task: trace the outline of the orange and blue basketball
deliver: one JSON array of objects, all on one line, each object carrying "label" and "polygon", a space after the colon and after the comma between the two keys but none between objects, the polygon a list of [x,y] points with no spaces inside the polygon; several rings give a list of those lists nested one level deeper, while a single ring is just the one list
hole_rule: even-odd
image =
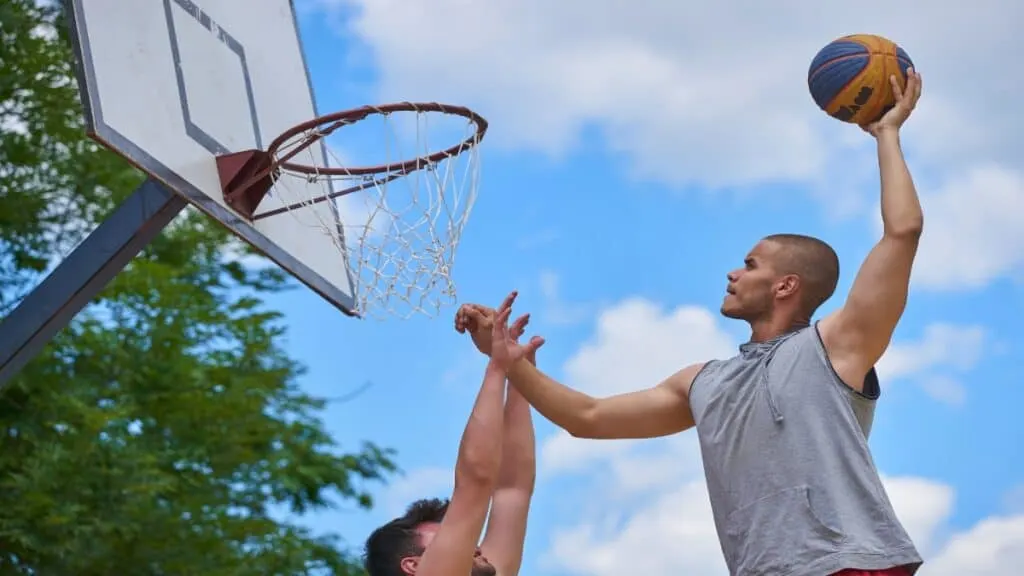
[{"label": "orange and blue basketball", "polygon": [[825,46],[813,59],[808,74],[808,84],[812,97],[818,106],[831,116],[842,121],[860,125],[865,125],[878,120],[894,105],[895,101],[889,77],[895,75],[902,89],[906,86],[907,71],[913,64],[908,54],[892,41],[876,35],[858,34],[839,38]]}]

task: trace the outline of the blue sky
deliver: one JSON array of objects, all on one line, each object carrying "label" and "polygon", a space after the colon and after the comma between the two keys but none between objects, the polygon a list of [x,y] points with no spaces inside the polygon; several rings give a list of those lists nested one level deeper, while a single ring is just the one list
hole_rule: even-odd
[{"label": "blue sky", "polygon": [[[1007,54],[1024,48],[1009,25],[1022,9],[1008,1],[983,1],[969,10],[945,1],[926,24],[912,17],[915,4],[865,10],[866,16],[807,15],[808,3],[790,1],[769,12],[650,5],[627,12],[610,2],[544,8],[538,0],[476,4],[446,0],[415,6],[382,0],[298,0],[300,24],[320,111],[402,99],[438,100],[470,105],[493,121],[483,149],[483,184],[460,248],[455,272],[460,300],[495,304],[512,288],[521,292],[517,310],[533,313],[532,330],[548,338],[538,362],[548,373],[592,394],[605,394],[645,387],[689,362],[728,355],[747,337],[746,326],[717,317],[726,275],[758,238],[777,231],[820,236],[837,248],[844,266],[840,296],[878,235],[877,184],[871,140],[860,131],[825,117],[807,96],[803,73],[818,46],[843,33],[866,30],[888,35],[904,44],[924,74],[925,96],[903,139],[926,209],[926,231],[907,312],[880,370],[884,387],[870,444],[895,506],[929,560],[922,575],[944,575],[973,566],[978,576],[1002,574],[1006,563],[1024,560],[1024,420],[1018,416],[1024,393],[1019,384],[1024,352],[1017,321],[1024,309],[1024,231],[1024,177],[1019,170],[1024,119],[995,89],[1024,88],[1024,77]],[[288,349],[310,369],[302,384],[313,394],[337,398],[371,381],[368,391],[324,414],[329,428],[345,446],[368,439],[396,449],[405,477],[374,489],[380,500],[372,513],[346,508],[306,519],[316,529],[338,533],[354,545],[413,498],[446,494],[457,445],[485,365],[466,338],[453,332],[450,308],[440,318],[384,321],[348,319],[304,288],[274,299],[289,323]],[[634,569],[654,573],[725,574],[706,503],[693,433],[641,444],[570,440],[536,414],[540,468],[522,575],[602,576]]]}]

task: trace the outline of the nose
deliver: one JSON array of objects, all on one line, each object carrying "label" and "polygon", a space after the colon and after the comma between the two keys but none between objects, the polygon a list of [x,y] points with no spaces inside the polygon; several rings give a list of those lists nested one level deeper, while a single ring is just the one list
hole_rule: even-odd
[{"label": "nose", "polygon": [[734,270],[727,273],[727,278],[730,283],[734,283],[739,280],[738,279],[739,277],[738,270]]}]

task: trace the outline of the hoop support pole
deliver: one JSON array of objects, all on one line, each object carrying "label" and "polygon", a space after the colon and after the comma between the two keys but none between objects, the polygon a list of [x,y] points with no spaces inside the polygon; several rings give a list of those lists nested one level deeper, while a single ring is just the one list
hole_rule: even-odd
[{"label": "hoop support pole", "polygon": [[185,199],[157,181],[149,178],[127,198],[61,262],[0,323],[0,390],[61,330],[146,246],[160,233],[187,204]]}]

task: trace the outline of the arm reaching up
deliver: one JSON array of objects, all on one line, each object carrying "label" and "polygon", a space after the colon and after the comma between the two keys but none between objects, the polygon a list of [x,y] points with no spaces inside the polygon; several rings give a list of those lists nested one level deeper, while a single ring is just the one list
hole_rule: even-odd
[{"label": "arm reaching up", "polygon": [[[418,560],[410,558],[417,565],[413,568],[418,576],[451,576],[455,574],[471,574],[475,563],[487,562],[477,554],[477,544],[486,519],[491,498],[499,479],[502,459],[505,383],[508,366],[539,348],[541,341],[527,346],[511,346],[503,348],[500,354],[494,354],[488,364],[483,383],[461,441],[456,464],[454,491],[444,519],[423,555]],[[509,339],[507,323],[515,296],[513,292],[497,311],[493,337],[502,341]]]},{"label": "arm reaching up", "polygon": [[[486,533],[481,547],[483,555],[496,567],[498,576],[516,576],[521,566],[529,511],[536,475],[535,435],[529,403],[512,387],[508,387],[504,413],[504,436],[501,465],[496,488],[493,495]],[[536,365],[535,350],[527,352],[526,360],[532,365]]]},{"label": "arm reaching up", "polygon": [[914,71],[909,69],[906,90],[901,91],[895,78],[890,79],[898,103],[880,121],[864,128],[877,139],[881,186],[882,237],[866,258],[858,272],[844,306],[818,323],[822,339],[837,374],[855,390],[863,391],[865,377],[885,352],[906,305],[912,268],[923,227],[923,214],[915,187],[901,150],[899,130],[914,109],[921,94],[921,77]]}]

